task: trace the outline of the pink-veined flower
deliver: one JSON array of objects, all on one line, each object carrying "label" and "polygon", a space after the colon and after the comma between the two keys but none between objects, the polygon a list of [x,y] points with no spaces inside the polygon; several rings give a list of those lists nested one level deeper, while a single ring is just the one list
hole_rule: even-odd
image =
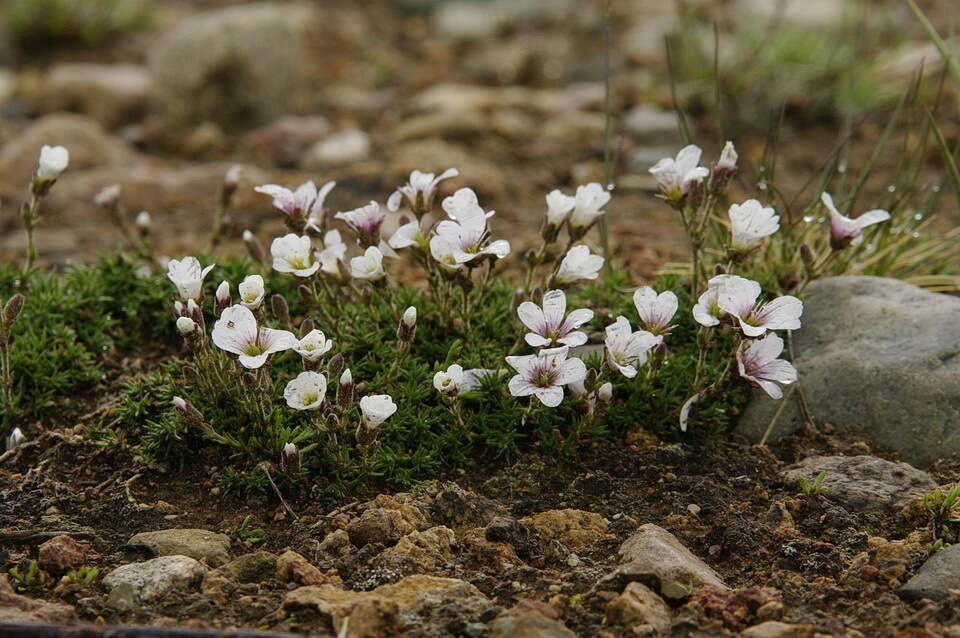
[{"label": "pink-veined flower", "polygon": [[724,274],[715,276],[709,280],[707,290],[701,294],[692,310],[693,317],[701,326],[712,327],[720,324],[720,319],[725,313],[719,305],[720,290],[726,282],[735,281],[740,281],[755,288],[756,292],[754,297],[759,296],[761,289],[758,283],[735,275]]},{"label": "pink-veined flower", "polygon": [[534,395],[547,407],[556,407],[562,402],[564,394],[563,386],[585,379],[587,371],[584,362],[578,358],[567,359],[569,348],[565,347],[542,350],[538,354],[522,356],[507,356],[505,361],[519,373],[510,379],[508,386],[512,396],[519,397]]},{"label": "pink-veined flower", "polygon": [[781,337],[773,332],[762,339],[744,341],[737,350],[737,360],[740,376],[763,389],[772,399],[781,399],[784,394],[780,385],[787,385],[795,382],[798,377],[795,367],[788,361],[778,358],[784,348],[784,343]]},{"label": "pink-veined flower", "polygon": [[457,264],[468,264],[479,258],[489,255],[497,259],[505,257],[510,252],[510,243],[504,240],[489,241],[489,233],[487,228],[486,217],[480,208],[480,214],[471,214],[461,217],[456,220],[445,220],[440,222],[435,229],[436,236],[444,239],[452,248],[452,256]]},{"label": "pink-veined flower", "polygon": [[767,330],[796,329],[801,327],[800,319],[803,309],[803,303],[797,298],[789,295],[776,298],[766,303],[758,303],[760,288],[759,283],[746,279],[738,277],[724,281],[719,287],[718,302],[719,308],[734,317],[744,335],[750,337],[762,336]]},{"label": "pink-veined flower", "polygon": [[526,301],[520,304],[517,309],[518,316],[524,325],[532,331],[525,334],[526,343],[534,347],[544,347],[555,343],[571,347],[582,345],[587,342],[587,334],[577,329],[593,318],[594,314],[591,309],[578,309],[566,314],[566,294],[560,290],[551,290],[543,295],[542,307],[530,301]]},{"label": "pink-veined flower", "polygon": [[328,193],[335,186],[335,182],[327,182],[318,190],[313,181],[308,181],[293,190],[274,184],[269,184],[256,187],[255,191],[273,198],[272,205],[297,223],[304,223],[305,227],[315,228],[319,231],[319,225],[324,214],[324,201]]},{"label": "pink-veined flower", "polygon": [[605,348],[604,352],[605,360],[610,368],[618,371],[629,379],[637,375],[637,366],[643,365],[646,361],[649,351],[663,342],[663,337],[643,330],[633,331],[628,320],[623,316],[618,316],[617,320],[606,328]]},{"label": "pink-veined flower", "polygon": [[885,210],[877,209],[868,211],[856,218],[850,218],[843,215],[837,210],[830,194],[823,192],[820,199],[829,212],[829,222],[831,237],[831,246],[835,249],[840,249],[850,246],[856,246],[863,241],[862,231],[867,227],[890,219],[890,213]]},{"label": "pink-veined flower", "polygon": [[547,219],[548,223],[556,227],[561,226],[568,218],[576,203],[576,198],[565,194],[557,188],[544,197],[547,205]]},{"label": "pink-veined flower", "polygon": [[304,371],[287,383],[283,393],[288,406],[294,409],[303,411],[316,409],[323,404],[327,389],[327,381],[324,374],[312,371]]},{"label": "pink-veined flower", "polygon": [[300,236],[291,233],[281,237],[275,238],[271,244],[271,253],[273,260],[273,268],[279,272],[290,273],[300,277],[311,277],[320,267],[320,262],[316,260],[309,235]]},{"label": "pink-veined flower", "polygon": [[295,347],[298,341],[294,335],[288,331],[259,326],[252,311],[238,303],[225,309],[214,326],[211,337],[215,345],[225,351],[237,355],[240,364],[247,368],[254,369],[263,366],[271,354]]},{"label": "pink-veined flower", "polygon": [[175,285],[181,298],[185,301],[199,299],[202,293],[202,284],[207,274],[215,267],[214,263],[202,269],[199,261],[194,256],[188,256],[180,260],[170,259],[167,264],[169,278]]},{"label": "pink-veined flower", "polygon": [[495,211],[485,212],[479,204],[476,193],[472,189],[464,187],[458,190],[452,195],[444,199],[441,205],[443,209],[452,220],[463,221],[470,218],[477,217],[488,218],[494,215]]},{"label": "pink-veined flower", "polygon": [[581,244],[570,249],[564,257],[558,269],[556,277],[556,284],[567,285],[582,279],[596,279],[599,275],[599,270],[603,267],[604,261],[603,256],[591,254],[588,246]]},{"label": "pink-veined flower", "polygon": [[779,229],[779,218],[772,207],[764,207],[757,199],[750,199],[740,204],[734,204],[730,206],[729,211],[731,234],[730,246],[732,250],[740,252],[748,251]]},{"label": "pink-veined flower", "polygon": [[678,300],[676,294],[669,290],[658,294],[651,286],[644,286],[634,290],[633,301],[643,326],[647,331],[655,335],[665,334],[671,327],[671,321],[678,308]]},{"label": "pink-veined flower", "polygon": [[343,220],[352,230],[369,242],[374,242],[378,235],[380,227],[386,218],[385,212],[381,210],[380,205],[372,200],[369,204],[350,211],[342,212],[338,212],[334,217]]},{"label": "pink-veined flower", "polygon": [[392,193],[387,201],[387,208],[396,213],[405,199],[407,205],[414,214],[421,216],[429,212],[432,207],[438,185],[440,181],[458,176],[460,172],[455,168],[449,168],[438,176],[431,173],[426,173],[416,170],[411,172],[408,182]]},{"label": "pink-veined flower", "polygon": [[678,201],[688,194],[692,186],[700,182],[709,175],[709,169],[699,166],[702,150],[697,146],[692,144],[681,149],[675,158],[663,158],[648,170],[656,180],[661,191],[666,198],[672,201]]},{"label": "pink-veined flower", "polygon": [[587,229],[601,216],[606,213],[602,209],[611,199],[610,192],[599,183],[593,182],[578,187],[574,196],[575,204],[569,218],[571,227],[575,229]]},{"label": "pink-veined flower", "polygon": [[472,369],[464,370],[459,364],[453,364],[445,371],[437,371],[433,378],[433,384],[436,390],[445,395],[455,395],[470,391],[478,386],[484,376],[495,374],[496,371],[487,369]]}]

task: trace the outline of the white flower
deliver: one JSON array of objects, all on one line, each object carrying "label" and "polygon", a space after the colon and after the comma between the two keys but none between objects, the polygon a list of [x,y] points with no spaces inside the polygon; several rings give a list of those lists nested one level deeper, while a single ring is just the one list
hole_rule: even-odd
[{"label": "white flower", "polygon": [[744,335],[750,337],[757,337],[764,334],[767,330],[788,329],[797,329],[801,327],[800,317],[803,310],[803,303],[795,296],[782,296],[764,304],[758,303],[757,299],[760,293],[760,285],[751,280],[735,277],[724,281],[719,288],[718,307],[736,319]]},{"label": "white flower", "polygon": [[866,212],[854,219],[844,216],[837,210],[831,196],[825,192],[821,196],[822,203],[829,210],[830,220],[831,244],[835,249],[858,245],[863,241],[862,233],[864,228],[890,219],[890,214],[886,210],[878,209]]},{"label": "white flower", "polygon": [[323,249],[317,254],[321,265],[320,270],[325,273],[332,276],[339,276],[340,272],[339,263],[345,261],[347,246],[342,240],[338,230],[334,229],[325,233],[323,240]]},{"label": "white flower", "polygon": [[271,254],[273,258],[273,269],[279,272],[291,273],[299,277],[310,277],[320,268],[320,262],[315,259],[309,236],[301,236],[292,233],[274,239],[271,244]]},{"label": "white flower", "polygon": [[429,244],[432,257],[443,267],[449,270],[456,270],[462,268],[463,264],[457,261],[455,240],[448,237],[434,235],[430,240]]},{"label": "white flower", "polygon": [[174,396],[172,400],[174,407],[178,410],[182,411],[186,411],[188,405],[188,401],[179,396]]},{"label": "white flower", "polygon": [[383,256],[380,250],[376,247],[368,247],[363,255],[354,257],[350,260],[351,276],[358,279],[377,280],[385,276],[385,272],[382,264],[383,260]]},{"label": "white flower", "polygon": [[449,243],[454,261],[458,264],[466,264],[486,255],[491,255],[498,259],[506,256],[510,250],[510,243],[504,240],[489,242],[486,219],[479,208],[481,214],[462,216],[457,221],[445,220],[438,224],[435,231],[437,236]]},{"label": "white flower", "polygon": [[336,181],[328,181],[318,191],[317,195],[311,207],[305,223],[304,230],[310,229],[319,232],[323,222],[323,217],[328,212],[324,206],[325,198],[336,185]]},{"label": "white flower", "polygon": [[341,374],[339,381],[340,386],[350,385],[353,383],[353,379],[351,370],[347,367]]},{"label": "white flower", "polygon": [[700,324],[706,327],[712,327],[720,324],[720,318],[724,313],[719,304],[720,289],[729,282],[740,282],[747,286],[747,281],[756,291],[754,297],[758,296],[761,291],[759,284],[738,276],[725,274],[715,276],[709,280],[707,290],[701,294],[692,311],[694,319]]},{"label": "white flower", "polygon": [[637,373],[637,366],[644,364],[647,359],[647,353],[653,348],[662,343],[664,337],[642,330],[633,332],[629,322],[624,316],[618,316],[617,320],[606,328],[605,351],[605,360],[611,368],[617,370],[627,377],[632,379]]},{"label": "white flower", "polygon": [[750,199],[740,204],[734,204],[730,206],[729,213],[731,228],[731,248],[736,251],[746,251],[751,249],[763,239],[775,233],[779,228],[779,218],[772,207],[764,207],[757,199]]},{"label": "white flower", "polygon": [[716,164],[716,170],[732,174],[737,168],[738,154],[732,142],[727,140],[723,148],[719,159]]},{"label": "white flower", "polygon": [[560,226],[566,220],[576,204],[576,198],[562,193],[558,188],[548,194],[545,198],[547,206],[547,219],[548,223],[554,226]]},{"label": "white flower", "polygon": [[566,294],[560,290],[551,290],[544,294],[541,307],[527,300],[518,306],[517,313],[522,323],[532,331],[525,335],[525,339],[528,344],[535,347],[549,346],[553,343],[574,347],[586,343],[588,335],[576,329],[592,319],[595,313],[589,309],[576,309],[566,316]]},{"label": "white flower", "polygon": [[771,333],[762,339],[743,342],[737,352],[737,359],[740,376],[762,388],[772,399],[781,399],[784,393],[778,384],[788,385],[796,381],[798,377],[796,369],[790,362],[778,358],[784,348],[783,340],[776,333]]},{"label": "white flower", "polygon": [[593,224],[597,218],[606,213],[602,209],[611,199],[610,193],[597,182],[578,186],[575,197],[575,205],[569,220],[571,227],[580,229],[587,228]]},{"label": "white flower", "polygon": [[55,180],[65,171],[69,163],[69,153],[67,149],[62,146],[49,146],[45,145],[41,148],[36,175],[40,180]]},{"label": "white flower", "polygon": [[484,212],[483,208],[479,204],[476,194],[471,188],[461,188],[452,195],[444,199],[441,204],[443,209],[451,219],[463,222],[469,219],[478,217],[486,219],[494,215],[495,211]]},{"label": "white flower", "polygon": [[6,446],[6,451],[14,450],[25,442],[26,438],[22,431],[19,427],[15,427],[8,437],[7,437],[5,442]]},{"label": "white flower", "polygon": [[310,371],[303,371],[295,378],[288,382],[284,390],[284,397],[289,407],[298,410],[311,410],[320,407],[324,401],[327,388],[326,376],[321,373]]},{"label": "white flower", "polygon": [[189,256],[179,260],[171,259],[168,263],[168,277],[176,286],[182,300],[199,299],[201,295],[203,281],[207,274],[214,268],[215,263],[203,268],[195,257]]},{"label": "white flower", "polygon": [[256,319],[250,309],[238,304],[229,307],[222,312],[212,331],[212,339],[215,345],[228,352],[239,355],[239,363],[247,368],[259,368],[266,362],[270,354],[295,347],[298,342],[295,336],[288,331],[272,329],[258,326]]},{"label": "white flower", "polygon": [[445,371],[438,371],[433,378],[433,385],[441,394],[452,395],[459,394],[470,391],[478,386],[484,376],[493,374],[497,371],[486,369],[474,369],[464,370],[459,364],[453,364]]},{"label": "white flower", "polygon": [[397,250],[412,246],[426,245],[426,239],[421,229],[419,221],[414,220],[399,227],[390,238],[388,242],[390,247]]},{"label": "white flower", "polygon": [[185,316],[181,316],[176,321],[176,327],[181,336],[187,336],[193,334],[198,329],[198,325],[192,318]]},{"label": "white flower", "polygon": [[377,202],[371,201],[369,204],[350,211],[342,212],[338,212],[334,217],[343,220],[353,231],[365,237],[370,238],[375,237],[378,232],[381,225],[386,217],[385,212],[381,211],[380,206]]},{"label": "white flower", "polygon": [[265,295],[265,286],[263,277],[259,275],[248,275],[244,279],[238,286],[239,300],[240,304],[252,310],[258,309],[264,301]]},{"label": "white flower", "polygon": [[362,415],[363,424],[369,427],[375,427],[381,424],[397,411],[397,406],[389,395],[384,394],[382,395],[370,395],[362,397],[359,402]]},{"label": "white flower", "polygon": [[273,197],[273,206],[284,213],[292,219],[304,221],[305,226],[315,228],[322,218],[324,211],[323,205],[325,197],[334,186],[336,182],[327,182],[319,191],[312,180],[300,185],[295,191],[274,184],[270,184],[256,187],[254,191]]},{"label": "white flower", "polygon": [[578,358],[567,359],[568,347],[564,347],[542,350],[538,354],[523,356],[507,356],[505,361],[519,373],[510,379],[508,386],[512,395],[518,397],[534,395],[547,407],[556,407],[561,403],[564,395],[563,386],[581,381],[585,378],[587,371],[584,362]]},{"label": "white flower", "polygon": [[411,171],[408,183],[398,188],[387,200],[387,208],[395,213],[400,207],[402,200],[406,200],[408,207],[418,215],[423,215],[431,209],[439,182],[459,175],[459,171],[454,168],[449,168],[437,177],[432,173],[424,173],[418,170]]},{"label": "white flower", "polygon": [[308,333],[292,347],[305,361],[314,362],[318,360],[331,349],[333,345],[333,341],[326,338],[323,332],[317,329],[313,329]]},{"label": "white flower", "polygon": [[678,200],[688,193],[691,186],[703,180],[710,173],[707,168],[698,166],[702,152],[700,148],[692,144],[685,147],[677,154],[676,158],[663,158],[658,163],[648,170],[655,178],[663,194],[669,199]]},{"label": "white flower", "polygon": [[654,289],[648,286],[643,286],[634,291],[633,300],[643,327],[648,331],[656,335],[668,332],[671,327],[670,323],[678,308],[678,300],[676,294],[669,290],[663,292],[658,295]]},{"label": "white flower", "polygon": [[570,249],[561,262],[556,277],[556,282],[561,285],[568,284],[581,279],[596,279],[604,263],[604,257],[597,255],[592,255],[588,246],[580,244]]}]

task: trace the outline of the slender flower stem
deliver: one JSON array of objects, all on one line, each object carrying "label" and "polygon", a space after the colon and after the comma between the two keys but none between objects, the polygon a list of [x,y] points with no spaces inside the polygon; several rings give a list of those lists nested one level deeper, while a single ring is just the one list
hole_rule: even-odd
[{"label": "slender flower stem", "polygon": [[24,273],[29,274],[32,270],[37,257],[37,253],[34,236],[34,229],[39,221],[39,211],[41,198],[37,193],[32,193],[29,204],[23,207],[22,219],[24,226],[27,241],[26,256],[24,267]]}]

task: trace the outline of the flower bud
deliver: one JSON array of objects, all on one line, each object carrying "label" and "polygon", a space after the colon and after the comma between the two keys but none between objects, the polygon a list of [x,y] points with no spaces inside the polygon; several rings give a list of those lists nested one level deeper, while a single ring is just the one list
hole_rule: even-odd
[{"label": "flower bud", "polygon": [[280,462],[280,467],[283,472],[289,475],[295,475],[300,473],[301,469],[301,461],[299,449],[294,443],[289,442],[284,445],[281,453]]},{"label": "flower bud", "polygon": [[25,301],[24,295],[20,293],[16,293],[7,301],[3,308],[0,318],[0,325],[5,330],[9,330],[21,314]]},{"label": "flower bud", "polygon": [[9,436],[7,437],[5,442],[6,446],[6,451],[14,450],[26,441],[26,437],[20,429],[19,427],[15,427]]},{"label": "flower bud", "polygon": [[271,296],[271,306],[274,316],[282,326],[290,326],[290,320],[289,307],[284,297],[278,293]]},{"label": "flower bud", "polygon": [[340,406],[346,406],[351,404],[353,400],[354,390],[354,386],[352,374],[349,368],[346,368],[341,375],[339,381],[339,385],[337,395],[337,401]]},{"label": "flower bud", "polygon": [[152,218],[149,212],[144,210],[137,214],[135,221],[136,227],[141,237],[147,237],[151,234]]},{"label": "flower bud", "polygon": [[258,263],[264,263],[265,259],[265,251],[263,245],[251,231],[245,230],[242,235],[243,240],[246,246],[248,253],[252,260]]},{"label": "flower bud", "polygon": [[198,326],[196,322],[191,318],[187,316],[182,316],[177,319],[176,323],[177,329],[181,336],[187,337],[197,332]]},{"label": "flower bud", "polygon": [[329,431],[335,432],[339,430],[340,428],[341,421],[337,414],[331,412],[326,415],[326,426]]},{"label": "flower bud", "polygon": [[242,166],[238,165],[234,165],[229,168],[224,177],[221,192],[221,205],[223,209],[230,208],[234,196],[238,188],[242,170]]},{"label": "flower bud", "polygon": [[315,324],[311,317],[307,317],[301,322],[300,329],[300,334],[301,338],[305,336],[311,332],[314,328]]},{"label": "flower bud", "polygon": [[178,318],[185,315],[185,307],[182,301],[176,300],[174,303],[174,317]]},{"label": "flower bud", "polygon": [[194,320],[199,326],[204,327],[204,321],[202,308],[193,299],[189,299],[186,304],[186,309],[185,316],[188,316]]},{"label": "flower bud", "polygon": [[215,293],[215,313],[218,317],[223,310],[231,305],[230,283],[224,279],[218,286]]},{"label": "flower bud", "polygon": [[200,427],[203,423],[203,416],[190,402],[178,396],[174,396],[172,401],[175,408],[182,416],[185,423],[188,427]]},{"label": "flower bud", "polygon": [[524,288],[517,288],[514,293],[511,305],[511,310],[516,311],[520,304],[524,301],[526,296]]},{"label": "flower bud", "polygon": [[602,384],[598,390],[598,394],[597,395],[599,400],[604,403],[608,403],[612,401],[613,395],[613,388],[612,383],[608,382]]},{"label": "flower bud", "polygon": [[94,202],[98,207],[110,209],[114,208],[118,205],[121,188],[119,184],[112,184],[101,189],[94,198]]},{"label": "flower bud", "polygon": [[397,331],[397,335],[400,340],[406,342],[412,342],[415,334],[415,328],[417,316],[417,310],[415,306],[411,306],[406,309],[401,318]]},{"label": "flower bud", "polygon": [[410,306],[404,311],[402,318],[402,322],[407,328],[411,328],[415,327],[417,318],[417,310],[415,306]]},{"label": "flower bud", "polygon": [[327,375],[330,380],[340,375],[344,365],[344,358],[342,354],[338,353],[331,358],[328,364]]},{"label": "flower bud", "polygon": [[716,171],[724,173],[729,176],[735,174],[737,167],[738,155],[732,142],[727,141],[715,166]]},{"label": "flower bud", "polygon": [[800,245],[800,253],[804,266],[808,273],[813,273],[814,267],[816,260],[816,256],[813,250],[806,242]]}]

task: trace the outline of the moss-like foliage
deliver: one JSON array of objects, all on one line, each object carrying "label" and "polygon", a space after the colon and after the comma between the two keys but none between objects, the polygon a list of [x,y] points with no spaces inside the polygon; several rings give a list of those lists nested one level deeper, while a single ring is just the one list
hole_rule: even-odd
[{"label": "moss-like foliage", "polygon": [[[332,354],[342,354],[364,394],[391,394],[399,409],[383,426],[373,458],[359,456],[354,434],[360,417],[355,401],[340,417],[344,426],[334,447],[329,428],[312,420],[314,413],[292,410],[283,400],[284,385],[304,368],[299,356],[291,350],[274,356],[262,377],[246,373],[232,357],[212,347],[209,351],[226,380],[214,390],[196,380],[197,362],[177,334],[171,312],[173,287],[161,272],[144,273],[126,257],[113,253],[88,266],[73,266],[61,273],[36,273],[23,283],[11,268],[0,268],[0,296],[22,291],[28,301],[12,335],[16,404],[7,421],[22,417],[57,419],[63,408],[95,388],[120,400],[101,422],[87,424],[87,436],[104,445],[129,447],[149,462],[193,463],[199,454],[231,469],[221,477],[225,485],[261,489],[265,484],[256,467],[264,460],[277,464],[283,445],[293,441],[300,450],[304,472],[322,491],[334,492],[373,475],[404,486],[447,469],[508,458],[522,451],[537,450],[549,454],[569,454],[592,439],[619,439],[638,425],[666,439],[676,437],[678,409],[691,392],[698,355],[695,324],[690,317],[691,301],[676,278],[666,277],[653,285],[679,292],[680,304],[665,363],[653,376],[642,373],[634,380],[614,376],[614,400],[605,413],[574,438],[573,432],[583,420],[586,404],[569,396],[555,409],[509,395],[505,385],[514,372],[504,362],[504,355],[533,352],[520,338],[524,331],[515,314],[513,286],[499,278],[468,293],[469,312],[463,315],[461,291],[455,291],[451,308],[441,308],[433,294],[412,286],[380,291],[362,287],[339,303],[311,308],[300,299],[295,278],[265,271],[246,259],[232,258],[219,265],[206,284],[208,331],[215,318],[209,315],[209,301],[220,278],[237,282],[250,273],[263,272],[269,294],[280,294],[288,301],[295,325],[309,317],[335,342]],[[618,271],[569,295],[569,307],[592,307],[597,317],[585,328],[602,341],[602,329],[621,313],[637,324],[627,274]],[[432,385],[433,374],[453,363],[498,371],[460,398],[461,420]],[[698,407],[693,440],[725,431],[744,394],[734,391]],[[135,356],[151,362],[148,372],[116,381],[116,388],[100,384],[112,360]],[[399,316],[407,306],[417,306],[419,314],[412,348],[396,366]],[[731,342],[723,337],[713,344],[706,375],[716,375],[725,366]],[[171,405],[174,395],[187,399],[202,415],[208,430],[191,423]],[[591,368],[600,369],[600,346],[586,346],[581,355]],[[331,378],[327,399],[334,401],[336,378]],[[266,309],[264,324],[280,327]]]},{"label": "moss-like foliage", "polygon": [[152,20],[149,3],[142,0],[6,0],[2,5],[3,16],[20,45],[29,49],[38,49],[58,44],[95,46],[127,32],[148,26]]}]

